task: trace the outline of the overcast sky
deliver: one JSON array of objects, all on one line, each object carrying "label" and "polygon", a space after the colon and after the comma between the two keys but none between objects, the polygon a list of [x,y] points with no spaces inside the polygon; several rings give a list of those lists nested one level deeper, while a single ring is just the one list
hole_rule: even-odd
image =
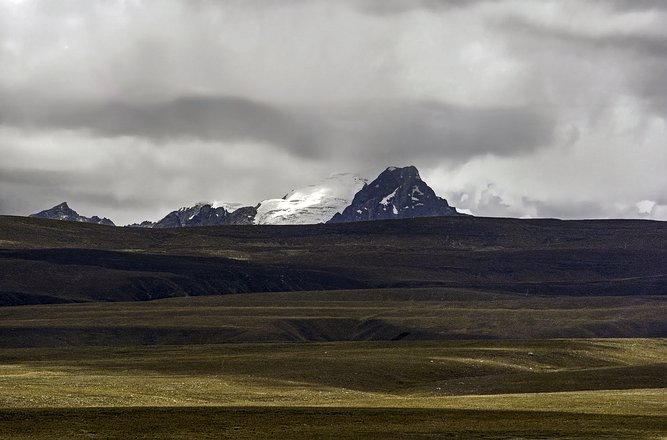
[{"label": "overcast sky", "polygon": [[81,214],[105,216],[120,224],[160,218],[171,210],[206,199],[251,204],[321,180],[333,172],[355,172],[371,179],[388,166],[417,165],[424,180],[451,204],[485,216],[585,218],[667,218],[667,1],[655,0],[497,0],[282,0],[153,0],[82,0],[76,1],[0,0],[0,214],[26,215],[66,201]]}]

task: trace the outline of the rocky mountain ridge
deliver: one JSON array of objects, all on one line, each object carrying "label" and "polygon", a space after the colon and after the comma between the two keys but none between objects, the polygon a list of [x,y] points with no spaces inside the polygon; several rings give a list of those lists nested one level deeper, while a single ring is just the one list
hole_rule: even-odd
[{"label": "rocky mountain ridge", "polygon": [[72,221],[86,223],[114,226],[116,225],[108,218],[101,218],[97,216],[88,217],[82,216],[68,206],[67,202],[63,202],[49,209],[30,215],[30,217],[39,218],[67,221]]}]

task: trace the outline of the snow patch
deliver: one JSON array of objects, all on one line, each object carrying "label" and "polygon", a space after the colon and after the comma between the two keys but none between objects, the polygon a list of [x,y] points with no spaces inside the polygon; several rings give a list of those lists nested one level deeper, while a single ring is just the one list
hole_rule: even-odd
[{"label": "snow patch", "polygon": [[249,205],[245,205],[241,203],[231,202],[216,201],[218,200],[210,202],[212,208],[216,209],[221,207],[225,209],[226,211],[231,213],[231,212],[235,211],[240,208]]},{"label": "snow patch", "polygon": [[320,183],[293,190],[281,199],[270,199],[262,201],[258,207],[255,219],[255,224],[312,224],[323,223],[331,219],[336,213],[341,212],[349,205],[356,194],[365,185],[366,180],[355,174],[345,173],[331,175]]},{"label": "snow patch", "polygon": [[392,193],[383,198],[380,202],[381,205],[387,206],[394,197],[395,197],[398,190],[398,188],[396,188]]},{"label": "snow patch", "polygon": [[[419,196],[424,196],[424,193],[416,186],[414,186],[412,190],[411,196],[411,200],[414,201],[418,201],[420,200]],[[417,196],[414,195],[416,194]]]}]

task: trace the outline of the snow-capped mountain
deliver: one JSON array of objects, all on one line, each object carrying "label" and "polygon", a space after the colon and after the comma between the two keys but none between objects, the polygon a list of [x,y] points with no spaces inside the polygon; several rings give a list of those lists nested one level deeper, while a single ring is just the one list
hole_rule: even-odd
[{"label": "snow-capped mountain", "polygon": [[310,224],[325,223],[351,203],[354,196],[365,184],[366,180],[356,174],[344,173],[339,173],[331,175],[320,183],[293,190],[281,199],[270,199],[262,201],[257,208],[257,214],[254,221],[255,224],[269,224],[273,225],[290,224]]},{"label": "snow-capped mountain", "polygon": [[362,188],[354,197],[350,205],[341,212],[336,214],[329,222],[335,223],[421,217],[461,215],[442,198],[438,197],[432,189],[420,178],[418,170],[413,165],[404,168],[390,167],[380,174],[377,179]]},{"label": "snow-capped mountain", "polygon": [[97,216],[89,217],[82,216],[70,208],[66,202],[64,202],[49,209],[30,215],[30,217],[39,218],[43,218],[57,220],[81,222],[88,223],[115,226],[113,222],[107,218],[101,218]]}]

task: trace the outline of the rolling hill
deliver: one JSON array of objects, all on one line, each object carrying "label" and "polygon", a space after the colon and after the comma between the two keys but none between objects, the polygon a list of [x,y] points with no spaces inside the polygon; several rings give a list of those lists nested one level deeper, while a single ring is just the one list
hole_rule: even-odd
[{"label": "rolling hill", "polygon": [[667,293],[667,223],[630,220],[565,221],[451,217],[426,218],[327,225],[272,226],[230,226],[160,230],[124,228],[18,217],[0,217],[0,266],[4,275],[0,281],[0,305],[74,302],[146,300],[173,297],[280,291],[405,288],[452,288],[475,289],[487,292],[532,295],[607,296],[614,295],[663,295]]}]

